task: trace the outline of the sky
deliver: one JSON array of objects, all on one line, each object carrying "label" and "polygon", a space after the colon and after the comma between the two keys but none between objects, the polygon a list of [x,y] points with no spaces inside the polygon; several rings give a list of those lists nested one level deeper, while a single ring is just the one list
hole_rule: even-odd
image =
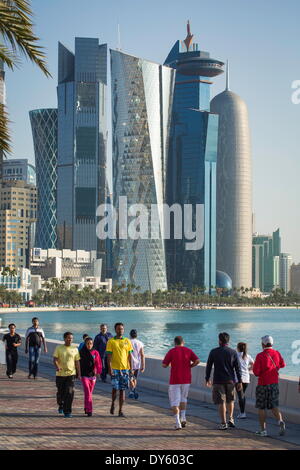
[{"label": "sky", "polygon": [[[114,0],[110,2],[102,0],[31,0],[34,13],[35,31],[46,51],[48,65],[53,79],[47,79],[38,68],[24,60],[14,72],[6,71],[6,86],[8,110],[10,114],[13,150],[12,158],[28,158],[34,163],[34,155],[31,130],[28,112],[33,109],[57,106],[56,90],[57,80],[57,46],[58,40],[74,51],[74,37],[98,37],[101,43],[108,43],[111,48],[118,48],[118,23],[120,27],[120,44],[123,51],[162,64],[175,40],[186,38],[186,21],[190,20],[192,33],[201,50],[209,51],[214,58],[230,62],[230,88],[244,99],[248,106],[251,132],[253,171],[253,209],[255,216],[255,231],[266,234],[271,233],[279,227],[281,231],[283,252],[292,253],[293,261],[300,262],[300,243],[298,238],[300,230],[300,180],[300,106],[292,103],[292,83],[300,78],[300,0],[209,0],[190,0],[186,2],[179,0]],[[215,78],[211,91],[213,96],[223,91],[225,84],[225,74]]]}]

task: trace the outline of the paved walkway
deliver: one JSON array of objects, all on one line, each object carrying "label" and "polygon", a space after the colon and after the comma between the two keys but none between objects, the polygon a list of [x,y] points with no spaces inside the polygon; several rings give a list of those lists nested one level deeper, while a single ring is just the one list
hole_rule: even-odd
[{"label": "paved walkway", "polygon": [[[98,383],[94,396],[94,415],[90,418],[83,416],[83,396],[81,385],[77,381],[72,419],[66,419],[58,414],[55,396],[54,370],[50,365],[40,365],[40,376],[38,380],[28,380],[25,368],[26,363],[21,358],[18,370],[13,380],[8,380],[5,375],[5,367],[0,365],[0,449],[12,450],[17,449],[60,449],[130,450],[134,449],[141,450],[145,449],[158,450],[236,449],[251,450],[300,449],[300,426],[290,426],[285,440],[276,438],[279,428],[270,426],[269,431],[276,437],[260,438],[254,436],[252,431],[239,428],[222,432],[217,429],[217,418],[215,408],[208,405],[191,402],[189,409],[188,428],[178,431],[172,430],[173,422],[165,395],[142,390],[138,401],[128,400],[124,408],[127,418],[109,415],[110,399],[110,385]],[[253,416],[248,422],[247,426],[257,426]],[[244,421],[242,427],[247,427]]]}]

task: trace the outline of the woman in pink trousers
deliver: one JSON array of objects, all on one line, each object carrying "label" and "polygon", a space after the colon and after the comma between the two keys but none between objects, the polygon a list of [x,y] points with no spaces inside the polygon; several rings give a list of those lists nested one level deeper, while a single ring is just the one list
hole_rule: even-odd
[{"label": "woman in pink trousers", "polygon": [[87,337],[84,345],[80,351],[81,380],[83,385],[84,393],[84,409],[85,413],[88,417],[92,416],[93,409],[92,396],[93,392],[96,382],[96,376],[101,374],[102,370],[102,362],[98,351],[93,349],[93,338]]}]

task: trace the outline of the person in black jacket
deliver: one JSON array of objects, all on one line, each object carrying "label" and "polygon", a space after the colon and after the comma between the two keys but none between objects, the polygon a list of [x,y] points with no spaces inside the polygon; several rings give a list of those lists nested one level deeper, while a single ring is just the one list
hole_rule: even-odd
[{"label": "person in black jacket", "polygon": [[20,335],[16,333],[16,325],[12,323],[8,326],[9,329],[9,333],[4,335],[2,339],[6,344],[6,359],[7,369],[6,373],[8,378],[12,379],[13,375],[16,371],[16,368],[18,360],[18,352],[17,348],[21,345],[21,339]]},{"label": "person in black jacket", "polygon": [[96,349],[100,355],[102,363],[102,367],[101,378],[102,382],[106,382],[106,379],[108,371],[108,364],[106,352],[106,346],[109,339],[113,337],[113,336],[109,331],[108,333],[108,328],[106,324],[101,324],[100,327],[100,333],[95,337],[94,342],[94,349]]},{"label": "person in black jacket", "polygon": [[[206,372],[206,386],[211,387],[212,385],[212,394],[214,403],[219,406],[219,412],[221,420],[220,429],[225,430],[229,427],[234,428],[235,426],[233,415],[234,407],[234,401],[235,397],[234,393],[235,387],[235,372],[237,377],[238,383],[236,387],[238,391],[242,390],[242,382],[240,362],[236,351],[228,346],[230,338],[229,334],[225,332],[219,333],[219,347],[211,350],[207,361]],[[213,365],[214,367],[213,386],[210,379],[211,372]],[[226,422],[226,411],[228,412],[229,418],[228,422]]]}]

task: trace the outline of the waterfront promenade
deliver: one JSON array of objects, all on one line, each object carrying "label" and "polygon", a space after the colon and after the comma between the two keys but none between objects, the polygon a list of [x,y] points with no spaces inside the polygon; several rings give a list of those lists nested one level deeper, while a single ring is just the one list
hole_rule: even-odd
[{"label": "waterfront promenade", "polygon": [[300,450],[300,425],[287,425],[287,436],[278,438],[278,428],[274,423],[267,426],[271,437],[265,438],[256,437],[252,432],[257,429],[257,417],[251,414],[248,419],[242,422],[239,429],[220,431],[217,428],[218,419],[215,407],[209,404],[191,400],[188,409],[188,428],[178,431],[172,430],[173,420],[170,414],[167,395],[142,388],[139,400],[127,400],[124,410],[126,418],[109,415],[111,385],[98,383],[94,395],[94,415],[90,419],[83,415],[83,396],[81,385],[77,380],[72,420],[58,415],[55,396],[56,392],[53,366],[44,363],[40,364],[40,378],[36,381],[27,379],[27,360],[20,358],[18,370],[13,380],[8,380],[5,375],[5,366],[0,366],[0,450],[29,449],[37,449],[41,450],[52,449],[64,450],[81,449],[108,450],[142,450],[146,449],[157,450],[211,450],[215,449],[232,450]]}]

